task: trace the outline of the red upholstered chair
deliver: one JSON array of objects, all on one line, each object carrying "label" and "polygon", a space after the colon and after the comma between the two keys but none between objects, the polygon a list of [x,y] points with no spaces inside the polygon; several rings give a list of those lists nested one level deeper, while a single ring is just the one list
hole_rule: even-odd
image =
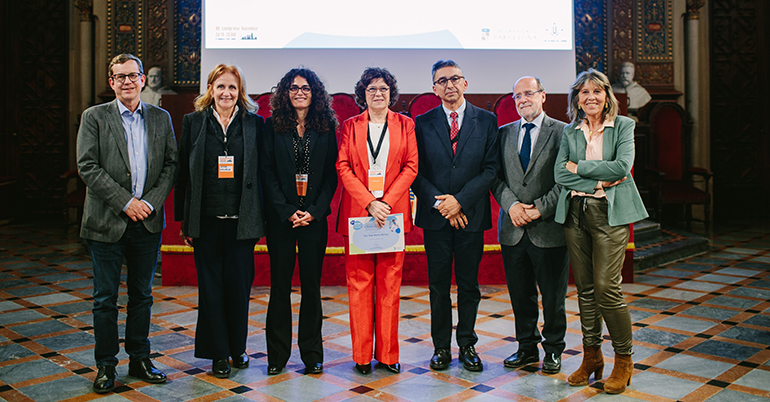
[{"label": "red upholstered chair", "polygon": [[361,109],[355,101],[354,96],[347,93],[336,93],[331,95],[332,99],[332,107],[337,117],[340,127],[345,120],[346,120],[361,113]]},{"label": "red upholstered chair", "polygon": [[259,115],[266,119],[271,116],[270,97],[271,99],[272,93],[270,92],[266,92],[255,97],[257,98],[252,97],[258,106],[259,107],[257,113]]},{"label": "red upholstered chair", "polygon": [[[647,178],[649,184],[651,203],[655,210],[657,219],[661,219],[663,206],[670,204],[680,205],[684,210],[684,217],[689,228],[693,219],[691,205],[704,205],[704,226],[708,230],[710,219],[711,195],[709,190],[712,173],[706,169],[692,166],[692,159],[690,153],[690,135],[691,125],[686,111],[676,103],[670,102],[661,102],[656,104],[646,113],[640,113],[641,117],[649,122],[650,132],[650,141],[649,164]],[[693,176],[701,176],[705,184],[705,191],[693,185]]]},{"label": "red upholstered chair", "polygon": [[502,126],[520,119],[520,117],[516,109],[514,100],[510,92],[499,97],[496,101],[493,109],[496,116],[497,116],[498,126]]},{"label": "red upholstered chair", "polygon": [[417,95],[409,102],[408,109],[408,113],[410,117],[415,118],[420,115],[425,113],[441,104],[441,100],[433,92],[427,93],[428,92]]}]

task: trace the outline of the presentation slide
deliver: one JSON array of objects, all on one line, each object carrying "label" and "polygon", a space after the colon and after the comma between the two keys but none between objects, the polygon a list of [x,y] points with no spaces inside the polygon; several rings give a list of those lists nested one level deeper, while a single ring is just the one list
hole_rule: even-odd
[{"label": "presentation slide", "polygon": [[356,82],[366,67],[386,67],[396,76],[400,92],[414,94],[432,91],[431,65],[438,60],[453,59],[460,65],[469,84],[467,93],[492,94],[510,92],[515,79],[524,75],[538,75],[549,93],[566,93],[575,76],[573,0],[488,0],[480,2],[452,0],[433,2],[417,0],[391,0],[384,2],[342,0],[308,1],[203,0],[201,71],[201,91],[205,90],[208,73],[219,63],[238,65],[244,71],[249,94],[268,93],[288,70],[301,66],[314,70],[324,82],[329,93],[341,92],[352,93]]},{"label": "presentation slide", "polygon": [[354,0],[318,1],[305,0],[262,2],[250,0],[206,0],[205,46],[212,49],[364,48],[391,49],[520,49],[570,50],[572,46],[572,0],[487,0],[476,3],[465,0],[447,0],[440,2],[405,0],[390,0],[386,3]]}]

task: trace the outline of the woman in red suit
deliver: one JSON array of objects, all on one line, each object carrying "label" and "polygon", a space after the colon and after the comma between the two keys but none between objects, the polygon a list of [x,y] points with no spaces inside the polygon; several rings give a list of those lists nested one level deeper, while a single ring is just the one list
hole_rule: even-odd
[{"label": "woman in red suit", "polygon": [[[409,188],[418,172],[418,156],[413,119],[388,110],[398,97],[396,78],[385,68],[367,68],[356,85],[355,92],[357,103],[368,110],[344,122],[336,167],[343,187],[336,231],[345,237],[347,286],[349,295],[351,338],[356,369],[362,374],[370,374],[372,356],[389,371],[400,373],[398,338],[398,316],[404,251],[375,254],[350,255],[348,244],[348,218],[372,216],[379,227],[385,224],[387,215],[403,213],[404,233],[410,232],[412,225]],[[369,187],[370,170],[384,171],[384,188]]]}]

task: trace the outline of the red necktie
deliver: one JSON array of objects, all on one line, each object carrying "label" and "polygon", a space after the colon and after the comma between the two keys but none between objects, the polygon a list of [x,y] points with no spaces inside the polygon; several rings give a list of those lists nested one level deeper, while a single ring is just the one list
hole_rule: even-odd
[{"label": "red necktie", "polygon": [[457,144],[457,137],[459,130],[459,126],[457,120],[458,115],[457,112],[453,112],[449,115],[452,119],[450,130],[450,141],[452,146],[453,154],[457,153],[456,152]]}]

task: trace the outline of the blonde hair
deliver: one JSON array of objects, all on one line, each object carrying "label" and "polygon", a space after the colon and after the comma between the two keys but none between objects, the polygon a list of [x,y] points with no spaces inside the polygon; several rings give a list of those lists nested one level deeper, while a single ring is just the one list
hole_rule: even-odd
[{"label": "blonde hair", "polygon": [[199,112],[204,110],[209,107],[214,103],[213,94],[213,84],[218,78],[227,73],[231,73],[235,76],[239,86],[238,91],[238,97],[237,104],[241,110],[255,112],[259,108],[246,93],[246,89],[245,80],[241,71],[237,66],[231,65],[219,64],[210,73],[207,80],[207,88],[205,92],[197,97],[194,102],[195,110]]},{"label": "blonde hair", "polygon": [[594,69],[589,69],[580,73],[571,87],[568,97],[568,109],[567,114],[572,123],[585,119],[586,115],[584,110],[580,109],[578,104],[580,91],[585,84],[590,81],[606,91],[607,102],[602,112],[602,117],[603,121],[614,120],[617,116],[619,112],[619,103],[612,90],[610,82],[606,75]]}]

